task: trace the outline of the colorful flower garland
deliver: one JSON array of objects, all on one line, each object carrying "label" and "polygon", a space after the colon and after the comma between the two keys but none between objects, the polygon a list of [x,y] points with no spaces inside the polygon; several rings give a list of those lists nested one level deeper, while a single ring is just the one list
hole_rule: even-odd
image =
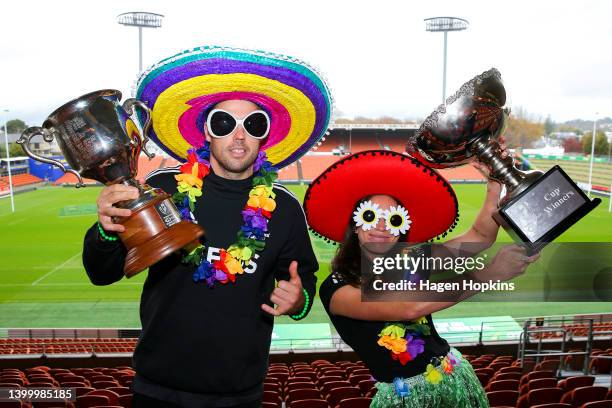
[{"label": "colorful flower garland", "polygon": [[[204,257],[204,246],[200,245],[184,256],[181,262],[198,266],[193,275],[194,282],[205,281],[208,286],[212,288],[217,281],[223,284],[235,281],[237,274],[242,274],[256,252],[265,249],[265,235],[268,230],[268,223],[276,206],[274,199],[273,184],[277,177],[277,171],[267,159],[264,151],[260,151],[254,165],[253,187],[249,193],[249,198],[242,212],[243,222],[236,242],[226,249],[220,249],[220,259],[211,263]],[[196,199],[202,195],[203,180],[210,172],[210,151],[209,144],[205,143],[200,149],[188,149],[188,161],[180,167],[181,174],[174,176],[177,181],[177,191],[172,198],[180,212],[182,219],[191,222],[195,222],[193,215]]]},{"label": "colorful flower garland", "polygon": [[409,361],[413,360],[416,356],[424,351],[424,340],[419,337],[425,335],[430,335],[430,329],[426,317],[422,317],[414,321],[410,322],[413,324],[407,324],[398,322],[386,324],[379,334],[378,344],[390,350],[392,359],[399,361],[402,365],[406,365]]},{"label": "colorful flower garland", "polygon": [[[387,323],[379,334],[378,344],[390,350],[392,359],[399,361],[401,365],[406,365],[409,361],[413,360],[416,356],[424,351],[424,340],[419,337],[430,335],[430,327],[426,317],[422,317],[408,324],[399,322]],[[436,367],[430,363],[426,366],[426,371],[422,374],[425,380],[432,384],[437,384],[443,379],[442,372],[446,374],[452,374],[453,368],[459,364],[459,362],[452,353],[448,353],[443,359],[435,358],[431,360],[439,362]],[[393,382],[396,392],[401,397],[407,396],[410,393],[408,384],[400,378],[396,378]]]}]

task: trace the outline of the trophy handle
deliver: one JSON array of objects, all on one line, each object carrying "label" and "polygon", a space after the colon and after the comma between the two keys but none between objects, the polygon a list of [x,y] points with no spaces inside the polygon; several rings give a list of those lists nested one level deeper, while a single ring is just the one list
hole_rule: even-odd
[{"label": "trophy handle", "polygon": [[141,108],[146,114],[146,119],[143,128],[142,135],[140,135],[141,147],[142,150],[150,159],[156,156],[154,153],[151,153],[147,150],[146,145],[149,141],[148,134],[152,123],[151,118],[151,112],[147,105],[141,101],[135,98],[130,98],[124,101],[122,106],[131,117],[134,113],[134,108],[137,107]]},{"label": "trophy handle", "polygon": [[16,143],[21,145],[25,153],[30,157],[38,161],[53,165],[58,167],[65,173],[71,173],[75,175],[78,181],[75,187],[84,187],[85,185],[81,176],[78,172],[73,169],[68,169],[60,162],[50,158],[46,158],[36,154],[30,150],[30,139],[40,134],[47,143],[51,143],[54,139],[53,134],[47,129],[39,127],[28,127],[22,134]]}]

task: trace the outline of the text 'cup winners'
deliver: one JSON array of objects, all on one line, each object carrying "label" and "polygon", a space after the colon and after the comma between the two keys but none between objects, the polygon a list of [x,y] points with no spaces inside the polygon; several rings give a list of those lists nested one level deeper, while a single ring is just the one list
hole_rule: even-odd
[{"label": "text 'cup winners'", "polygon": [[[169,194],[158,188],[153,188],[134,179],[141,150],[149,157],[154,157],[146,150],[147,134],[151,124],[151,115],[148,106],[134,98],[128,99],[120,106],[121,94],[118,90],[101,90],[84,95],[63,105],[48,116],[41,127],[31,127],[25,130],[18,141],[27,155],[35,160],[57,166],[65,172],[74,174],[77,178],[77,187],[84,186],[82,176],[107,185],[120,183],[138,188],[139,197],[133,200],[122,201],[114,205],[133,211],[130,217],[114,217],[113,222],[124,225],[125,231],[118,234],[128,251],[124,267],[125,276],[130,277],[147,268],[163,258],[197,240],[204,232],[200,226],[183,220]],[[67,168],[59,161],[37,155],[30,150],[30,140],[40,134],[47,143],[56,140],[65,159],[71,168]],[[141,133],[132,118],[135,108],[140,108],[146,119]]]},{"label": "text 'cup winners'", "polygon": [[407,153],[433,168],[447,168],[459,166],[477,160],[487,165],[490,171],[490,178],[500,182],[505,188],[494,217],[513,239],[526,247],[529,253],[536,252],[560,235],[592,210],[602,201],[598,198],[591,200],[557,164],[545,173],[538,171],[522,171],[516,168],[512,157],[502,158],[498,138],[503,135],[509,111],[505,106],[506,94],[499,71],[493,68],[467,82],[441,105],[425,120],[406,146]]}]

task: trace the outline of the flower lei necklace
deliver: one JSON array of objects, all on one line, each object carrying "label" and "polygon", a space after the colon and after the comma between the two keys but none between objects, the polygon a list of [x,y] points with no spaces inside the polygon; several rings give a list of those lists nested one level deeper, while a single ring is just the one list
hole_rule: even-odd
[{"label": "flower lei necklace", "polygon": [[391,351],[391,356],[394,360],[398,360],[402,365],[406,365],[409,361],[413,360],[416,356],[424,351],[424,340],[419,337],[430,335],[430,329],[426,317],[422,317],[409,323],[412,324],[407,324],[399,322],[387,323],[379,334],[378,345],[386,348]]},{"label": "flower lei necklace", "polygon": [[[390,350],[393,360],[399,360],[400,364],[405,365],[419,354],[423,352],[425,343],[421,336],[429,336],[431,332],[426,316],[412,321],[408,324],[400,322],[387,323],[379,334],[378,344]],[[437,359],[439,364],[439,369],[430,363],[427,365],[425,373],[423,375],[426,381],[433,384],[438,384],[443,378],[441,371],[447,374],[451,374],[454,368],[460,362],[450,353],[442,359]],[[401,378],[397,378],[393,381],[395,389],[399,396],[403,397],[409,394],[408,385]]]},{"label": "flower lei necklace", "polygon": [[[237,274],[242,274],[256,252],[265,249],[265,235],[268,230],[268,223],[276,206],[273,183],[277,176],[277,169],[268,161],[264,151],[260,151],[254,165],[254,175],[248,201],[242,211],[243,223],[237,235],[237,241],[226,249],[220,249],[220,259],[211,263],[206,258],[204,254],[204,246],[200,244],[190,252],[184,255],[182,262],[198,266],[193,274],[194,282],[206,281],[207,286],[213,288],[216,282],[224,284],[235,281]],[[173,200],[180,212],[182,219],[191,222],[195,222],[193,215],[196,199],[202,195],[202,188],[204,179],[210,172],[210,145],[206,143],[202,148],[188,150],[188,161],[180,167],[181,174],[175,176],[178,191],[172,196]]]}]

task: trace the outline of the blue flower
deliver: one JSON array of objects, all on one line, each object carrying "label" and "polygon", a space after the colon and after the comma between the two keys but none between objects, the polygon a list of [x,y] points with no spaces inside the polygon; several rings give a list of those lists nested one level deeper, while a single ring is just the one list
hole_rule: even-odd
[{"label": "blue flower", "polygon": [[396,377],[393,381],[393,382],[395,389],[396,394],[400,397],[405,397],[409,395],[410,393],[409,387],[408,385],[402,378]]},{"label": "blue flower", "polygon": [[265,237],[265,231],[261,229],[244,225],[241,228],[241,229],[245,237],[250,238],[254,237],[255,239],[259,240],[263,240]]}]

